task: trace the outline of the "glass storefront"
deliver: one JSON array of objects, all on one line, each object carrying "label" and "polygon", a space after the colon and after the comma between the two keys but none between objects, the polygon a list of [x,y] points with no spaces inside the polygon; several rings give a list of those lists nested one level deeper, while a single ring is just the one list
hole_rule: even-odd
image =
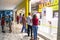
[{"label": "glass storefront", "polygon": [[6,19],[6,16],[10,16],[13,21],[13,11],[11,10],[3,10],[1,11],[0,12],[0,17],[1,19],[3,15]]}]

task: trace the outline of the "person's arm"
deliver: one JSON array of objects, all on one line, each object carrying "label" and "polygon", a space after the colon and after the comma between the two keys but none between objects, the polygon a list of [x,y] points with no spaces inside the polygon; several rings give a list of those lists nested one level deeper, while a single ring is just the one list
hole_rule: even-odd
[{"label": "person's arm", "polygon": [[30,21],[32,24],[32,17],[30,17]]},{"label": "person's arm", "polygon": [[27,16],[26,22],[28,23],[28,18]]},{"label": "person's arm", "polygon": [[32,22],[31,18],[30,21],[31,22]]},{"label": "person's arm", "polygon": [[27,21],[26,16],[25,18],[26,23]]}]

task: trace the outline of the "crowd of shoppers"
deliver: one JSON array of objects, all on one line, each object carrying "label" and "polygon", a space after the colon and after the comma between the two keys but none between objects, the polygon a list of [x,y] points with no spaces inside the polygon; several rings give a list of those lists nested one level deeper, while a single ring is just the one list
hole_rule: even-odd
[{"label": "crowd of shoppers", "polygon": [[[27,19],[23,13],[22,20],[22,24],[23,26],[21,32],[23,32],[23,31],[27,33],[28,35],[29,37],[31,33],[31,40],[37,40],[37,36],[38,24],[38,20],[39,22],[37,15],[36,14],[32,15],[30,14],[32,13],[28,13],[28,15]],[[26,29],[26,22],[28,26]],[[34,36],[33,38],[32,34],[33,32]]]},{"label": "crowd of shoppers", "polygon": [[[35,14],[28,13],[28,17],[25,17],[25,14],[21,15],[21,12],[19,16],[18,14],[16,17],[16,20],[17,24],[22,23],[23,26],[22,27],[21,33],[24,32],[28,34],[29,37],[31,33],[31,40],[36,40],[37,40],[37,36],[38,24],[38,20],[39,22],[37,15]],[[2,32],[5,33],[4,26],[5,28],[5,23],[6,25],[6,27],[8,23],[9,29],[10,34],[12,31],[11,24],[12,26],[12,21],[13,21],[10,15],[4,17],[3,15],[1,19],[1,24]],[[34,38],[32,34],[32,32],[34,34]],[[26,23],[27,25],[29,27],[26,27]],[[34,39],[32,39],[32,38],[33,38]]]},{"label": "crowd of shoppers", "polygon": [[[21,17],[21,13],[20,16],[17,15],[16,19],[18,25],[20,20],[20,24],[21,22],[23,26],[22,27],[21,33],[24,32],[28,34],[29,37],[31,33],[31,40],[36,40],[37,40],[37,36],[38,24],[38,18],[36,14],[32,15],[31,13],[28,13],[28,17],[26,18],[24,13]],[[1,21],[2,32],[5,33],[5,29],[4,31],[5,22],[7,24],[9,24],[9,31],[11,34],[12,30],[11,28],[12,20],[10,16],[5,16],[7,17],[2,16]],[[34,38],[32,34],[32,32],[34,34]],[[26,27],[26,23],[28,26],[29,27]],[[33,38],[34,39],[32,39],[32,38]]]}]

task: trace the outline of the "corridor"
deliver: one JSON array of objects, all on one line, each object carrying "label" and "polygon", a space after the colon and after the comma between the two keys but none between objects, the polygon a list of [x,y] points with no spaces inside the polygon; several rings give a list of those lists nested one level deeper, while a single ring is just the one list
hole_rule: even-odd
[{"label": "corridor", "polygon": [[[2,33],[1,30],[1,26],[0,29],[0,40],[30,40],[30,37],[27,36],[27,33],[22,33],[20,32],[22,27],[22,25],[20,24],[15,23],[17,22],[13,22],[12,27],[12,33],[9,33],[8,28],[9,27],[5,27],[5,29],[6,33]],[[39,37],[39,40],[45,40],[43,38]]]}]

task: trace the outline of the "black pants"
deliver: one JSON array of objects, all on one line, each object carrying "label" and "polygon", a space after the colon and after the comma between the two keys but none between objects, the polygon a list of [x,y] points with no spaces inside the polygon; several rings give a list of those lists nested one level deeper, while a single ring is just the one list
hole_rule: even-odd
[{"label": "black pants", "polygon": [[31,38],[32,36],[32,26],[28,25],[28,36],[30,36],[30,31],[31,33]]}]

